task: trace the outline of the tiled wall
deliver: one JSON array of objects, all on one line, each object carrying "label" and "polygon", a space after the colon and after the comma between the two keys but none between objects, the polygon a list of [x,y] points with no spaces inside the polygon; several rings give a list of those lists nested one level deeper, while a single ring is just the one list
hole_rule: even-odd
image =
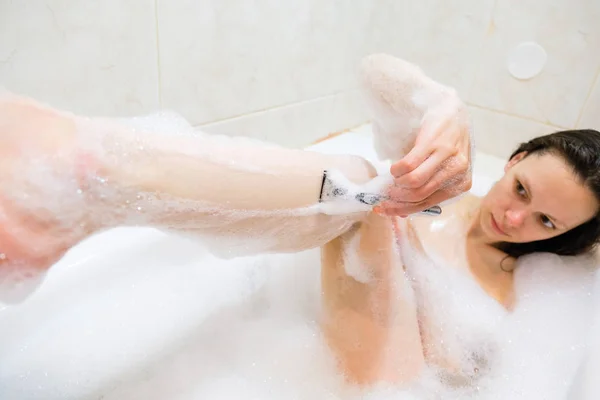
[{"label": "tiled wall", "polygon": [[[479,147],[483,150],[505,156],[518,141],[559,129],[583,127],[600,129],[600,34],[600,0],[497,0],[485,36],[481,56],[477,61],[477,68],[472,80],[472,85],[465,97],[468,102],[476,107],[473,114],[479,138]],[[547,63],[540,75],[528,81],[518,81],[508,74],[506,67],[507,53],[519,43],[534,40],[544,47],[548,55]]]},{"label": "tiled wall", "polygon": [[[292,146],[302,146],[323,135],[359,124],[368,119],[355,87],[355,68],[362,55],[383,51],[414,61],[435,79],[457,88],[472,110],[480,150],[503,156],[519,141],[546,131],[581,126],[600,128],[600,1],[596,0],[284,0],[45,0],[0,0],[0,85],[79,113],[121,116],[151,112],[161,108],[173,109],[209,131],[249,135]],[[535,40],[546,48],[549,61],[540,75],[530,81],[517,81],[506,72],[506,53],[521,41]]]}]

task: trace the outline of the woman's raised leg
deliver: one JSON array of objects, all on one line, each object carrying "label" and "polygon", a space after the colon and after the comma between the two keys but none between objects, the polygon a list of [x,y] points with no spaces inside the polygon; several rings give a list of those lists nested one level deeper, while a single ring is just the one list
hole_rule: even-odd
[{"label": "woman's raised leg", "polygon": [[323,318],[323,331],[331,349],[337,359],[341,370],[352,383],[367,384],[379,381],[402,383],[410,382],[422,372],[424,360],[416,308],[412,291],[404,271],[396,243],[393,219],[372,213],[363,221],[358,223],[349,231],[325,245],[322,250],[322,286],[324,313]]},{"label": "woman's raised leg", "polygon": [[0,98],[0,178],[2,182],[0,197],[0,269],[32,267],[39,270],[48,268],[76,243],[101,229],[126,225],[149,226],[199,235],[223,247],[231,255],[269,251],[298,251],[323,245],[348,229],[367,214],[364,207],[357,212],[334,215],[324,213],[319,200],[324,170],[336,171],[351,183],[359,184],[367,182],[375,176],[375,169],[360,157],[329,155],[285,148],[246,139],[202,134],[188,128],[131,127],[118,121],[72,115],[18,96],[5,95]]}]

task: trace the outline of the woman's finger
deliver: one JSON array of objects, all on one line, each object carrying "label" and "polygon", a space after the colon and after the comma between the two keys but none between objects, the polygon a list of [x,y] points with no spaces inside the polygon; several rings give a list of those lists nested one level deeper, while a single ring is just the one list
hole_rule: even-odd
[{"label": "woman's finger", "polygon": [[381,204],[378,209],[379,214],[391,216],[406,216],[412,214],[418,213],[447,200],[456,195],[444,189],[440,189],[424,200],[417,202],[403,202],[401,203],[388,201]]},{"label": "woman's finger", "polygon": [[461,183],[465,180],[469,165],[462,157],[452,157],[445,160],[432,172],[433,176],[426,179],[425,184],[419,187],[412,188],[406,185],[401,186],[397,185],[391,188],[388,193],[391,202],[409,202],[413,203],[423,201],[442,188],[450,193],[460,194],[462,189]]},{"label": "woman's finger", "polygon": [[401,176],[395,178],[394,181],[395,186],[402,188],[419,188],[425,185],[439,171],[442,164],[449,156],[445,151],[435,151],[413,170]]},{"label": "woman's finger", "polygon": [[392,165],[389,172],[395,177],[400,177],[412,171],[418,167],[432,154],[435,149],[431,147],[431,140],[428,140],[430,135],[430,124],[424,124],[417,137],[415,145],[403,158]]}]

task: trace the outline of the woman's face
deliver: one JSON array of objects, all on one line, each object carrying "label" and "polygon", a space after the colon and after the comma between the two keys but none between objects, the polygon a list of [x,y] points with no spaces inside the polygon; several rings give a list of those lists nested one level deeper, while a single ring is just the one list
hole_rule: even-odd
[{"label": "woman's face", "polygon": [[482,201],[481,206],[480,221],[481,229],[490,241],[520,243],[542,240],[557,236],[589,220],[597,213],[599,205],[593,193],[580,182],[562,158],[550,153],[539,155],[535,153],[525,158],[525,153],[520,153],[508,162],[505,168],[505,174],[493,187]]}]

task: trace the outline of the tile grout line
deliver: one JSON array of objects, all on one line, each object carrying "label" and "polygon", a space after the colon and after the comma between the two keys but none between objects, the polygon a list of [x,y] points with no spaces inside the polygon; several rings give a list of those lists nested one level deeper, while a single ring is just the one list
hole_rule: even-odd
[{"label": "tile grout line", "polygon": [[561,129],[568,129],[568,127],[558,125],[542,121],[529,117],[512,113],[483,106],[468,102],[464,103],[470,107],[478,108],[478,109],[510,117],[528,121],[533,122],[544,125]]},{"label": "tile grout line", "polygon": [[154,0],[155,12],[155,32],[156,48],[157,60],[156,58],[157,66],[157,87],[158,101],[159,109],[163,109],[162,92],[162,78],[160,56],[160,37],[159,32],[158,1],[160,0]]},{"label": "tile grout line", "polygon": [[326,99],[331,98],[344,94],[350,94],[359,90],[357,89],[348,89],[316,97],[309,99],[293,102],[252,111],[246,113],[240,114],[233,116],[197,124],[194,124],[193,127],[200,127],[212,124],[214,124],[242,118],[257,114],[278,110],[293,106],[309,103],[313,101]]},{"label": "tile grout line", "polygon": [[[191,125],[195,128],[205,127],[205,126],[214,124],[223,123],[248,117],[258,114],[267,113],[267,112],[279,110],[284,108],[296,106],[312,102],[312,101],[325,99],[330,97],[334,97],[341,94],[347,93],[353,91],[345,91],[327,95],[321,96],[311,99],[292,103],[288,103],[283,105],[254,111],[247,113],[199,124]],[[562,126],[534,119],[530,117],[514,114],[500,110],[494,109],[468,102],[464,102],[467,106],[479,109],[485,111],[526,121],[532,122],[559,129],[569,129],[566,127]]]},{"label": "tile grout line", "polygon": [[467,98],[471,98],[473,90],[477,83],[477,80],[481,72],[481,68],[485,57],[484,53],[485,45],[490,35],[491,30],[494,25],[494,16],[497,5],[498,0],[494,0],[490,13],[489,20],[487,24],[481,41],[479,45],[479,55],[477,58],[475,69],[473,74],[473,78],[466,93],[465,94]]},{"label": "tile grout line", "polygon": [[587,105],[597,84],[600,77],[600,65],[599,65],[596,72],[595,76],[591,84],[585,99],[580,110],[574,126],[572,127],[574,128],[578,127],[580,123]]}]

